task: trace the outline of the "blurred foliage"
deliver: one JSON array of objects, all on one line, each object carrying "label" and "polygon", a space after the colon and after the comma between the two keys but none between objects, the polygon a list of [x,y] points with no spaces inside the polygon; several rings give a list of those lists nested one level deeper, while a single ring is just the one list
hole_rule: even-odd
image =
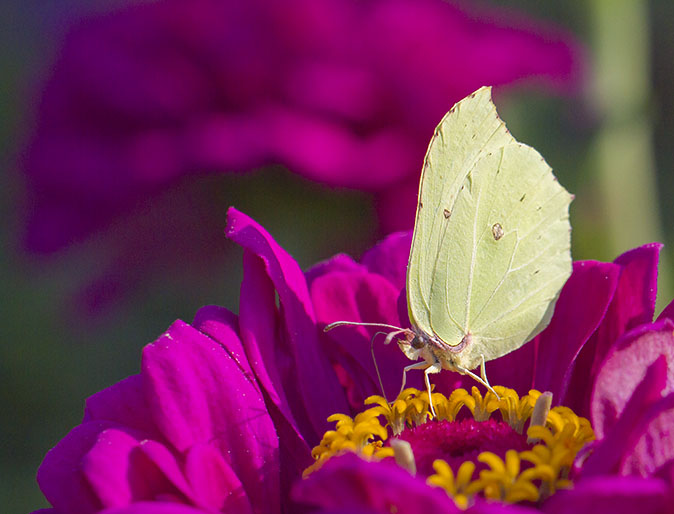
[{"label": "blurred foliage", "polygon": [[[93,320],[78,315],[70,299],[90,282],[97,264],[109,258],[109,240],[93,238],[48,260],[27,257],[18,249],[16,201],[23,187],[12,163],[30,124],[32,92],[47,68],[66,23],[95,9],[105,9],[110,2],[65,1],[57,3],[13,0],[0,6],[0,87],[2,118],[0,143],[5,171],[0,178],[0,278],[0,319],[1,333],[0,377],[3,414],[0,426],[0,504],[5,512],[24,512],[46,505],[33,478],[44,453],[80,421],[85,397],[138,370],[141,347],[156,337],[176,318],[190,320],[199,306],[215,302],[236,311],[241,270],[239,250],[225,241],[223,234],[226,207],[232,203],[261,222],[304,267],[340,251],[359,256],[375,236],[374,212],[366,194],[344,191],[330,191],[276,168],[244,176],[211,177],[183,182],[173,187],[189,191],[188,198],[210,197],[210,210],[198,211],[184,223],[195,223],[195,230],[211,230],[220,251],[197,263],[185,262],[183,269],[159,268],[140,278],[132,295],[104,310]],[[613,259],[622,248],[614,248],[607,237],[602,180],[592,148],[605,125],[591,86],[586,96],[569,100],[516,91],[496,100],[515,137],[537,148],[551,165],[562,183],[577,196],[573,208],[574,258]],[[670,92],[674,85],[674,4],[663,0],[645,3],[643,37],[650,52],[649,66],[635,67],[617,47],[609,57],[630,73],[649,74],[642,78],[645,102],[637,121],[646,124],[642,146],[653,159],[658,198],[647,202],[659,213],[660,225],[655,227],[668,243],[674,241],[674,173],[674,100]],[[590,57],[597,56],[596,13],[587,2],[546,2],[519,0],[509,4],[535,16],[565,26],[588,45]],[[156,197],[158,206],[143,214],[149,218],[164,215],[174,199],[172,190]],[[660,301],[661,307],[673,294],[667,289]],[[124,221],[109,231],[124,231]],[[634,246],[647,241],[633,240],[623,244]]]}]

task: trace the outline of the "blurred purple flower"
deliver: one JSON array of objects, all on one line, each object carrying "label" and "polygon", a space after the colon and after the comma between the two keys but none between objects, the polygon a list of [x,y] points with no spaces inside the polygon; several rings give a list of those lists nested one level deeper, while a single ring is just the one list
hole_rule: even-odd
[{"label": "blurred purple flower", "polygon": [[[389,512],[392,505],[402,512],[457,511],[446,493],[388,462],[367,462],[353,456],[336,457],[300,482],[301,471],[311,463],[310,449],[329,426],[325,418],[336,412],[353,414],[363,409],[362,398],[379,391],[369,350],[370,333],[365,328],[342,328],[323,334],[323,324],[338,319],[399,323],[405,311],[403,289],[410,234],[395,233],[367,253],[359,263],[341,254],[302,273],[297,264],[258,223],[230,208],[227,236],[244,248],[239,316],[215,306],[201,308],[191,325],[177,320],[166,333],[143,350],[141,372],[87,399],[84,420],[46,455],[37,479],[55,514],[102,512],[106,514],[228,512],[292,512],[312,506],[331,512]],[[517,387],[550,389],[561,402],[576,401],[592,419],[598,438],[576,463],[574,489],[555,493],[537,508],[550,513],[604,509],[614,512],[666,512],[674,470],[674,388],[673,371],[674,325],[671,305],[656,322],[651,323],[659,245],[648,245],[622,255],[613,263],[577,262],[559,300],[552,323],[537,339],[507,357],[488,363],[492,382]],[[398,389],[404,357],[393,345],[376,349],[385,389]],[[536,512],[534,508],[477,502],[468,512]],[[446,371],[439,376],[438,388],[450,393],[457,378]],[[575,378],[589,376],[592,382],[585,391],[572,389]],[[607,334],[616,334],[613,340],[601,339]],[[602,351],[601,365],[593,366]]]},{"label": "blurred purple flower", "polygon": [[442,0],[312,0],[268,1],[167,0],[140,4],[81,24],[69,33],[40,101],[36,129],[26,154],[25,169],[28,185],[28,248],[41,252],[54,251],[94,231],[181,177],[210,172],[246,171],[278,162],[292,171],[330,185],[368,190],[377,193],[383,229],[409,228],[416,197],[418,174],[430,133],[442,114],[456,101],[483,84],[500,85],[526,80],[561,92],[579,84],[580,52],[570,35],[502,9],[465,11]]}]

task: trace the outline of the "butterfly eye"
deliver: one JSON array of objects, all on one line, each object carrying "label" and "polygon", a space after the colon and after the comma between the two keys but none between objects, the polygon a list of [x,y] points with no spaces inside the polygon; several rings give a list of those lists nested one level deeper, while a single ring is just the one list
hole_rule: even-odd
[{"label": "butterfly eye", "polygon": [[503,229],[500,223],[495,223],[492,227],[492,233],[495,240],[497,240],[497,241],[503,237],[504,233]]},{"label": "butterfly eye", "polygon": [[421,338],[417,337],[414,337],[410,343],[411,346],[415,349],[420,349],[424,347],[424,343]]}]

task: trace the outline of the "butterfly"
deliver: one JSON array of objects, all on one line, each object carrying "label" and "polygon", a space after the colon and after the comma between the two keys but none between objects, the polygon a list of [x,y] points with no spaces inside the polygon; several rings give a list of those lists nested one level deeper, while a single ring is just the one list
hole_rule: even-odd
[{"label": "butterfly", "polygon": [[[494,392],[486,377],[485,362],[502,356],[520,347],[539,333],[548,325],[561,289],[571,273],[569,206],[573,198],[557,180],[541,155],[534,149],[515,140],[499,117],[491,98],[491,87],[483,87],[456,104],[443,118],[435,130],[425,157],[420,182],[415,224],[407,270],[406,289],[411,330],[384,324],[341,321],[327,325],[326,330],[345,325],[377,326],[389,330],[385,343],[396,339],[403,353],[410,359],[419,362],[403,368],[403,389],[407,371],[423,368],[432,411],[430,375],[445,369],[469,375]],[[473,372],[480,366],[480,376]]]}]

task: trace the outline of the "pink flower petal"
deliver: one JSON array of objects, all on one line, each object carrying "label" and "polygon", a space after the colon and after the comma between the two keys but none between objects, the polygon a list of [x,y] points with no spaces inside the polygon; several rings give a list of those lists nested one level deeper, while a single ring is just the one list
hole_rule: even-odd
[{"label": "pink flower petal", "polygon": [[663,243],[650,243],[624,253],[613,262],[624,267],[624,271],[621,275],[619,287],[625,292],[619,296],[612,306],[615,315],[618,319],[620,324],[625,324],[626,331],[640,324],[649,322],[653,320],[657,291],[657,283],[659,256]]},{"label": "pink flower petal", "polygon": [[[311,293],[316,311],[318,322],[322,325],[337,321],[386,323],[395,326],[400,326],[397,314],[397,303],[398,289],[382,276],[374,273],[352,272],[333,272],[317,278],[312,284]],[[380,388],[371,352],[371,340],[376,332],[392,332],[385,328],[345,326],[336,328],[326,334],[330,342],[329,347],[336,349],[334,359],[348,367],[352,367],[341,358],[339,353],[345,353],[354,363],[358,363],[361,368],[360,373],[351,372],[350,377],[357,382],[358,397],[362,400],[373,394],[382,394]],[[387,397],[392,401],[401,389],[403,368],[410,363],[394,342],[387,346],[383,345],[385,337],[381,334],[374,342],[375,355]],[[410,386],[419,386],[423,383],[417,378],[410,376]]]},{"label": "pink flower petal", "polygon": [[314,265],[304,272],[307,283],[310,289],[312,282],[317,278],[332,271],[364,271],[367,269],[362,265],[353,260],[353,258],[345,254],[338,254],[330,258]]},{"label": "pink flower petal", "polygon": [[108,421],[92,421],[80,425],[71,430],[58,444],[47,453],[37,473],[37,480],[40,488],[48,501],[58,511],[66,513],[75,512],[85,514],[98,512],[102,506],[81,472],[80,465],[81,459],[95,444],[100,432],[115,425]]},{"label": "pink flower petal", "polygon": [[[274,137],[269,140],[272,145],[272,152],[280,162],[286,163],[289,168],[311,179],[334,185],[366,190],[374,190],[394,183],[404,178],[414,169],[419,166],[418,146],[416,141],[411,141],[404,132],[397,127],[391,128],[380,127],[378,131],[365,135],[357,133],[339,121],[294,110],[277,108],[269,118]],[[381,173],[371,173],[376,169]],[[302,141],[302,145],[298,145],[297,141]]]},{"label": "pink flower petal", "polygon": [[198,310],[192,323],[192,326],[218,343],[221,344],[238,365],[244,374],[252,377],[252,371],[244,349],[239,338],[238,329],[239,322],[236,315],[222,307],[212,305],[203,307]]},{"label": "pink flower petal", "polygon": [[153,500],[160,493],[183,498],[180,494],[161,473],[158,469],[142,452],[137,438],[124,431],[117,429],[108,429],[100,433],[95,444],[84,457],[81,464],[83,473],[91,487],[101,502],[104,508],[125,506],[136,501]]},{"label": "pink flower petal", "polygon": [[273,425],[256,384],[243,374],[238,364],[220,345],[187,324],[177,320],[157,342],[147,345],[143,352],[142,373],[145,380],[144,387],[156,425],[176,449],[182,452],[199,443],[207,443],[215,445],[233,468],[238,470],[238,474],[248,494],[259,505],[279,505],[279,468],[278,439]]},{"label": "pink flower petal", "polygon": [[[266,381],[265,375],[270,368],[275,370],[276,363],[262,360],[256,341],[251,341],[246,329],[247,324],[243,322],[242,338],[248,341],[245,351],[236,333],[238,322],[236,316],[226,309],[215,306],[207,306],[199,310],[195,316],[193,326],[220,343],[238,364],[246,376],[254,380],[250,362],[252,361],[256,371],[255,375],[273,402],[273,384]],[[292,417],[287,404],[277,397],[276,408],[273,408],[269,401],[265,399],[270,414],[280,438],[285,441],[283,450],[287,453],[286,458],[295,464],[288,464],[286,471],[295,477],[311,464],[310,449]],[[256,324],[252,321],[250,325],[258,336],[273,319],[263,315],[261,311],[261,298],[253,294],[252,314],[257,313]],[[242,294],[240,310],[245,320],[247,307],[247,294]],[[274,332],[268,342],[273,348],[278,342]],[[250,275],[248,281],[245,291],[251,290]]]},{"label": "pink flower petal", "polygon": [[286,391],[299,391],[298,376],[294,368],[295,351],[290,342],[278,336],[283,332],[277,311],[275,286],[268,275],[263,260],[246,250],[243,257],[244,278],[241,287],[239,311],[241,338],[244,344],[248,360],[251,364],[258,380],[271,400],[292,426],[297,427],[299,431],[305,434],[311,434],[313,429],[306,416],[304,403],[301,398],[293,394],[288,397]]},{"label": "pink flower petal", "polygon": [[605,512],[609,512],[613,514],[652,514],[663,513],[667,511],[667,493],[666,486],[661,480],[649,480],[633,477],[599,477],[577,481],[572,489],[559,491],[549,498],[543,505],[542,510],[548,514],[595,514]]},{"label": "pink flower petal", "polygon": [[[157,501],[159,502],[139,502],[123,507],[106,509],[100,512],[100,514],[206,514],[208,511],[185,505],[178,503]],[[239,514],[238,512],[232,511],[232,514]],[[245,512],[240,513],[245,514]]]},{"label": "pink flower petal", "polygon": [[380,274],[387,278],[393,285],[396,289],[400,290],[406,288],[406,278],[407,268],[412,238],[412,233],[408,231],[391,234],[365,253],[362,259],[362,264],[367,267],[370,272]]},{"label": "pink flower petal", "polygon": [[[655,323],[642,326],[625,334],[613,347],[600,369],[596,379],[591,402],[592,421],[596,434],[600,438],[607,434],[616,422],[636,388],[643,378],[648,367],[660,357],[665,356],[667,361],[674,364],[674,321],[667,319]],[[674,391],[674,366],[670,365],[667,374],[667,381],[662,394]]]},{"label": "pink flower petal", "polygon": [[658,472],[666,467],[674,465],[674,393],[670,393],[653,407],[651,412],[645,414],[648,418],[652,418],[643,434],[636,444],[632,453],[625,456],[619,472],[624,475],[636,475],[646,477],[654,476]]},{"label": "pink flower petal", "polygon": [[152,421],[151,415],[142,390],[142,377],[138,375],[133,375],[93,395],[86,400],[85,412],[83,421],[106,420],[144,432],[149,437],[160,437]]},{"label": "pink flower petal", "polygon": [[464,511],[467,514],[540,514],[540,510],[523,506],[518,504],[506,504],[498,502],[487,502],[478,500],[475,505]]},{"label": "pink flower petal", "polygon": [[[533,387],[541,391],[552,391],[555,404],[566,404],[565,397],[568,384],[576,357],[603,319],[615,291],[618,279],[619,269],[615,264],[592,261],[578,261],[573,264],[573,273],[562,289],[550,324],[538,337],[539,343],[534,372],[535,376]],[[575,390],[569,394],[579,394]]]},{"label": "pink flower petal", "polygon": [[[249,341],[245,351],[235,332],[238,321],[232,313],[220,307],[208,306],[197,311],[193,325],[224,346],[245,372],[253,375],[250,365],[251,360],[256,371],[256,378],[260,380],[265,392],[269,395],[271,384],[263,381],[265,370],[272,365],[275,370],[276,362],[263,361],[255,356],[260,356],[259,350],[251,346],[250,334],[246,335],[247,323],[243,323],[242,338]],[[288,410],[288,406],[284,406],[285,415],[281,410],[283,404],[278,405],[271,400],[271,395],[265,401],[279,438],[283,443],[280,452],[282,469],[281,476],[281,488],[283,496],[286,496],[290,486],[289,480],[300,475],[313,461],[310,455],[310,449]],[[251,296],[251,314],[258,316],[249,325],[260,338],[270,323],[275,327],[275,315],[271,319],[261,312],[263,300],[254,293]],[[252,286],[250,273],[244,273],[247,284],[241,297],[240,311],[245,321],[247,306],[247,292]],[[274,330],[268,343],[273,347],[279,343]],[[250,351],[250,357],[245,354]],[[251,343],[258,344],[257,340]]]},{"label": "pink flower petal", "polygon": [[[419,181],[417,176],[413,176],[402,182],[381,190],[375,195],[375,204],[377,211],[377,216],[383,232],[389,232],[409,230],[413,225],[417,204],[417,197],[419,185]],[[421,168],[421,162],[418,167]]]},{"label": "pink flower petal", "polygon": [[[582,466],[581,477],[589,477],[604,474],[612,474],[617,472],[626,456],[632,453],[638,441],[645,431],[648,425],[661,411],[661,394],[667,383],[667,362],[664,355],[657,358],[646,370],[642,380],[636,385],[627,403],[621,410],[616,412],[611,406],[605,407],[597,405],[593,411],[593,427],[599,438],[599,443],[594,447],[593,451]],[[611,421],[609,432],[606,426],[601,422]],[[620,383],[615,383],[615,387],[620,387]]]},{"label": "pink flower petal", "polygon": [[157,467],[176,490],[180,492],[184,497],[188,498],[193,502],[197,501],[190,485],[187,481],[181,468],[181,464],[178,462],[178,458],[183,456],[176,456],[164,445],[152,440],[142,440],[139,446],[144,455]]},{"label": "pink flower petal", "polygon": [[[207,444],[197,444],[191,448],[186,457],[185,464],[185,474],[198,500],[197,504],[208,510],[246,514],[252,514],[253,511],[247,496],[240,481],[233,470],[223,459],[218,450]],[[259,510],[257,512],[278,512],[278,507],[271,505],[266,505],[263,511]]]},{"label": "pink flower petal", "polygon": [[273,239],[261,226],[242,213],[230,208],[228,212],[227,236],[263,260],[267,273],[278,293],[285,323],[285,331],[294,354],[294,368],[298,376],[299,392],[305,403],[307,414],[317,434],[322,434],[327,427],[327,417],[336,412],[346,412],[347,405],[341,388],[328,361],[319,344],[314,315],[305,279],[298,265]]},{"label": "pink flower petal", "polygon": [[421,478],[412,476],[405,470],[393,464],[384,462],[367,462],[352,454],[348,454],[332,459],[304,480],[296,482],[292,495],[296,501],[327,509],[344,509],[355,510],[364,509],[378,513],[389,513],[393,505],[401,512],[412,514],[445,513],[458,513],[462,512],[442,489],[430,486]]},{"label": "pink flower petal", "polygon": [[[569,385],[569,391],[590,391],[604,359],[619,337],[628,330],[642,323],[650,323],[653,318],[656,290],[658,256],[662,245],[658,243],[652,243],[629,251],[618,257],[614,262],[622,268],[616,291],[604,319],[597,330],[584,346],[576,360],[575,369]],[[589,415],[589,397],[586,395],[567,402],[567,406],[571,407],[580,415]]]}]

